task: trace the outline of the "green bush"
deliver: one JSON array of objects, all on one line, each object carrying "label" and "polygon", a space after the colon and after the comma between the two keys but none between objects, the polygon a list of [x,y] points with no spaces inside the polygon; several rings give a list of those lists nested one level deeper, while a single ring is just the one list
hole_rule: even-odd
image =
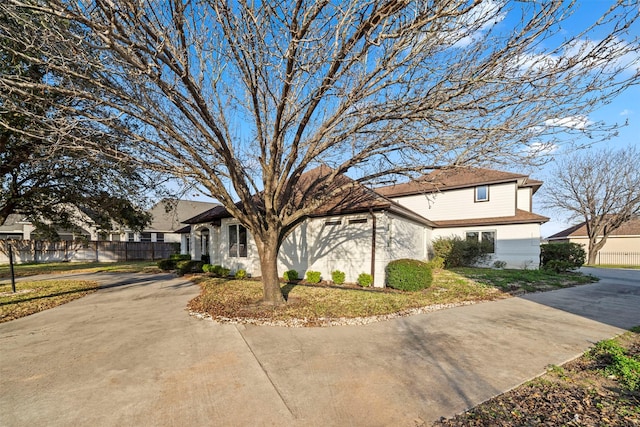
[{"label": "green bush", "polygon": [[321,273],[317,271],[307,271],[306,274],[306,280],[308,283],[315,284],[319,283],[321,279]]},{"label": "green bush", "polygon": [[243,279],[247,277],[247,275],[246,270],[242,269],[238,269],[240,270],[237,270],[234,276],[237,279]]},{"label": "green bush", "polygon": [[157,265],[161,270],[166,271],[174,270],[176,267],[176,261],[172,259],[162,259],[157,262]]},{"label": "green bush", "polygon": [[373,281],[373,278],[371,274],[365,273],[361,273],[358,277],[357,282],[360,286],[364,287],[368,287],[372,285]]},{"label": "green bush", "polygon": [[623,386],[632,391],[640,391],[640,358],[628,355],[626,350],[617,342],[613,339],[598,342],[594,348],[590,352],[590,356],[598,361],[601,365],[605,366],[604,371],[607,375],[612,375],[618,378],[618,379]]},{"label": "green bush", "polygon": [[285,281],[293,281],[298,280],[298,272],[295,270],[288,270],[284,272],[283,277]]},{"label": "green bush", "polygon": [[176,273],[180,276],[189,273],[198,273],[203,272],[202,268],[204,264],[202,261],[186,260],[178,261],[176,265]]},{"label": "green bush", "polygon": [[333,271],[332,270],[331,276],[332,274],[332,279],[333,283],[340,285],[344,283],[346,278],[346,276],[344,272],[337,270]]},{"label": "green bush", "polygon": [[430,286],[433,278],[430,266],[426,263],[418,260],[406,259],[391,261],[386,268],[386,274],[387,286],[396,289],[406,291],[418,291],[426,288]]},{"label": "green bush", "polygon": [[427,265],[431,268],[432,272],[434,270],[440,270],[444,269],[445,265],[445,263],[444,258],[443,258],[439,256],[436,256],[427,262]]},{"label": "green bush", "polygon": [[213,265],[209,264],[204,264],[202,268],[204,273],[211,273],[212,271]]},{"label": "green bush", "polygon": [[581,244],[567,242],[569,243],[549,243],[540,246],[541,254],[541,267],[546,270],[554,271],[558,273],[577,269],[585,263],[586,253]]},{"label": "green bush", "polygon": [[176,261],[192,260],[191,259],[191,255],[189,254],[172,254],[169,259]]},{"label": "green bush", "polygon": [[489,244],[482,242],[475,242],[464,239],[458,236],[451,236],[449,237],[439,237],[433,241],[433,249],[436,256],[443,258],[445,268],[451,268],[463,266],[473,266],[487,259],[489,250]]}]

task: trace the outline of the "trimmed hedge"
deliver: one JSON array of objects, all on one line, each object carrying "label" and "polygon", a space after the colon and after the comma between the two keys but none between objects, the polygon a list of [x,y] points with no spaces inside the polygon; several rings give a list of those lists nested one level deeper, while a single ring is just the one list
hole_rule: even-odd
[{"label": "trimmed hedge", "polygon": [[178,261],[191,260],[191,255],[189,254],[172,254],[169,259],[174,261]]},{"label": "trimmed hedge", "polygon": [[344,272],[337,270],[333,271],[332,270],[331,276],[332,274],[332,280],[335,284],[339,285],[344,284],[346,278],[346,274]]},{"label": "trimmed hedge", "polygon": [[406,291],[419,291],[430,286],[433,279],[432,270],[428,264],[419,260],[407,259],[393,260],[386,266],[387,282],[387,286],[396,289]]},{"label": "trimmed hedge", "polygon": [[157,265],[161,270],[166,271],[175,270],[177,261],[172,259],[162,259],[157,262]]},{"label": "trimmed hedge", "polygon": [[203,272],[202,266],[205,264],[201,261],[188,260],[185,260],[177,262],[176,267],[176,273],[180,276],[189,273],[199,273]]},{"label": "trimmed hedge", "polygon": [[298,280],[299,276],[298,277],[298,272],[295,270],[286,270],[283,275],[283,279],[288,282],[289,281],[293,281]]},{"label": "trimmed hedge", "polygon": [[319,283],[321,279],[321,273],[317,271],[307,271],[306,274],[306,280],[308,283],[315,284]]},{"label": "trimmed hedge", "polygon": [[360,286],[364,287],[368,287],[372,285],[373,283],[373,278],[371,274],[365,273],[361,273],[358,277],[357,282]]}]

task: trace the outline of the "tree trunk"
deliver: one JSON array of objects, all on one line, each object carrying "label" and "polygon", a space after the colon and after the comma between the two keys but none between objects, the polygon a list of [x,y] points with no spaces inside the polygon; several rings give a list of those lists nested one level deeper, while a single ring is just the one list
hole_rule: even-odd
[{"label": "tree trunk", "polygon": [[596,241],[596,238],[590,238],[588,248],[587,265],[595,265],[598,253],[602,248],[606,242],[606,236],[599,241]]},{"label": "tree trunk", "polygon": [[278,306],[284,304],[285,300],[280,286],[277,265],[278,246],[277,237],[268,238],[261,241],[256,235],[256,242],[260,258],[261,269],[263,288],[263,302],[269,305]]}]

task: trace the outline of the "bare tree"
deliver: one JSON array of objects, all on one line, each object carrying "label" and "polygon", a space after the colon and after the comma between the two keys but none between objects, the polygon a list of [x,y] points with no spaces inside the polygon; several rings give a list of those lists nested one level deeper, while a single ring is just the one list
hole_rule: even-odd
[{"label": "bare tree", "polygon": [[551,178],[547,182],[546,198],[548,207],[555,208],[571,213],[572,218],[580,218],[585,222],[588,239],[588,264],[594,264],[598,253],[607,241],[608,236],[626,222],[640,214],[640,165],[638,161],[640,153],[635,147],[617,150],[607,149],[599,151],[577,152],[558,162]]},{"label": "bare tree", "polygon": [[[638,39],[627,35],[640,13],[634,2],[619,1],[593,25],[585,25],[583,32],[566,36],[562,24],[576,5],[572,2],[510,2],[457,0],[437,1],[357,0],[346,2],[311,0],[265,2],[229,1],[62,0],[36,1],[6,0],[0,7],[1,13],[17,18],[26,9],[53,23],[39,27],[47,42],[24,40],[34,24],[23,18],[21,32],[2,31],[2,36],[29,46],[40,43],[45,56],[13,52],[69,78],[56,81],[55,91],[82,102],[79,109],[70,105],[65,114],[45,121],[60,138],[89,150],[105,149],[63,133],[92,122],[94,133],[125,132],[133,142],[110,151],[111,158],[170,173],[189,182],[196,182],[252,232],[260,256],[265,303],[281,304],[283,300],[278,281],[277,254],[282,241],[299,222],[332,197],[347,194],[356,183],[372,183],[401,176],[416,177],[429,169],[489,162],[532,162],[571,131],[605,138],[613,128],[584,120],[587,114],[630,85],[638,83]],[[0,77],[1,92],[20,93],[35,89],[54,90],[53,85],[38,85],[7,74]],[[313,197],[301,197],[300,176],[317,165],[329,166],[313,182]],[[594,29],[604,30],[604,38],[588,38]],[[356,180],[335,180],[346,172]],[[53,25],[61,18],[71,26]]]}]

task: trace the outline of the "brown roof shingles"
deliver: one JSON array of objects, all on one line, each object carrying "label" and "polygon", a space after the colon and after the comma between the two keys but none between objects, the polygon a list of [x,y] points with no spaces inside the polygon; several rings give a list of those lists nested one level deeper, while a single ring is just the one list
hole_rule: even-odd
[{"label": "brown roof shingles", "polygon": [[541,224],[549,221],[549,218],[541,215],[518,209],[516,209],[516,215],[504,217],[495,217],[479,218],[455,220],[434,221],[437,228],[466,227],[472,226],[495,225],[521,224],[530,223],[539,223]]},{"label": "brown roof shingles", "polygon": [[534,187],[534,191],[542,185],[541,181],[530,179],[526,175],[483,168],[460,167],[458,168],[436,170],[414,181],[377,188],[376,191],[388,197],[395,197],[434,192],[442,190],[447,190],[465,188],[486,184],[493,184],[506,182],[521,181],[521,186]]},{"label": "brown roof shingles", "polygon": [[[611,232],[610,236],[640,236],[640,218],[635,218],[623,224],[617,229]],[[582,221],[582,223],[575,225],[548,237],[549,240],[560,239],[572,237],[587,237],[586,223]]]}]

